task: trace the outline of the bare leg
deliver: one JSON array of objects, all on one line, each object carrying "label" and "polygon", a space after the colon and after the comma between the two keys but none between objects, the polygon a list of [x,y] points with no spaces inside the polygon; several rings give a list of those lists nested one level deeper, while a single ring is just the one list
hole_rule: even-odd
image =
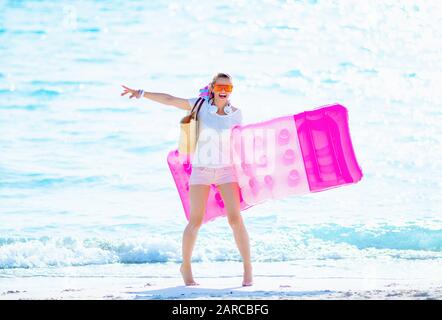
[{"label": "bare leg", "polygon": [[185,285],[189,286],[192,285],[197,285],[193,278],[191,267],[191,259],[192,253],[197,237],[198,232],[203,220],[208,196],[211,187],[207,185],[191,185],[189,194],[190,196],[190,219],[183,233],[182,246],[182,251],[183,261],[180,269]]},{"label": "bare leg", "polygon": [[240,211],[240,207],[239,188],[237,183],[228,183],[217,186],[223,199],[227,212],[228,220],[233,232],[236,244],[243,260],[244,269],[243,286],[249,286],[253,284],[252,267],[250,253],[250,247],[248,234],[243,221]]}]

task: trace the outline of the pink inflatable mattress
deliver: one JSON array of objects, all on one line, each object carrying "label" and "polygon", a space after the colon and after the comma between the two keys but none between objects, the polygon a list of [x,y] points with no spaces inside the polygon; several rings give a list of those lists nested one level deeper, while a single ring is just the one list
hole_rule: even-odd
[{"label": "pink inflatable mattress", "polygon": [[[362,177],[362,172],[357,162],[351,141],[348,123],[348,111],[343,105],[335,104],[300,113],[295,115],[286,116],[259,123],[233,127],[231,134],[231,145],[237,177],[240,188],[241,211],[270,199],[279,199],[293,195],[321,191],[336,187],[358,182]],[[169,153],[167,160],[184,208],[185,215],[189,220],[189,179],[192,169],[189,157],[181,155],[177,150]],[[204,223],[226,214],[222,198],[215,185],[212,184],[207,204]]]}]

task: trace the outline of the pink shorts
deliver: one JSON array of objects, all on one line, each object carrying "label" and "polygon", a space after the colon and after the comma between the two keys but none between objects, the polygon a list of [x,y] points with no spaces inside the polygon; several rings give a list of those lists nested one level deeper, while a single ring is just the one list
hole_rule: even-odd
[{"label": "pink shorts", "polygon": [[209,185],[213,184],[218,185],[234,182],[238,182],[238,181],[234,167],[211,168],[205,167],[193,167],[192,170],[189,182],[190,185],[201,184],[205,185]]}]

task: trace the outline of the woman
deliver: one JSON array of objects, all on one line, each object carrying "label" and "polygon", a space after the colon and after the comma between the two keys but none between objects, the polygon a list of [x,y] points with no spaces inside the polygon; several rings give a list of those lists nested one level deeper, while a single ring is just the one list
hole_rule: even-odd
[{"label": "woman", "polygon": [[[252,286],[252,268],[250,254],[249,238],[240,213],[240,205],[239,188],[230,153],[230,129],[235,125],[241,123],[242,118],[240,110],[231,106],[229,99],[233,86],[231,77],[224,73],[217,73],[209,86],[209,99],[203,103],[198,114],[199,124],[199,130],[198,141],[195,152],[192,158],[192,171],[190,179],[190,218],[183,234],[182,250],[183,260],[180,269],[185,285],[189,286],[197,285],[193,278],[191,266],[191,258],[198,231],[202,224],[211,184],[215,184],[220,192],[227,212],[228,221],[233,231],[235,241],[243,260],[244,272],[242,286]],[[124,86],[125,91],[120,95],[131,94],[130,98],[139,98],[143,97],[164,104],[190,111],[196,102],[197,98],[187,100],[166,94],[146,92],[142,90],[134,90]]]}]

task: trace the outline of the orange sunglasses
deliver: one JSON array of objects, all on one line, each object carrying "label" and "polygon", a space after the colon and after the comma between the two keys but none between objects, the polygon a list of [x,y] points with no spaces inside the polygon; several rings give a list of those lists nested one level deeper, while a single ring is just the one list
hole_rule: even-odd
[{"label": "orange sunglasses", "polygon": [[220,92],[224,89],[225,92],[232,92],[233,88],[233,85],[227,85],[215,84],[213,88],[213,91],[216,92]]}]

